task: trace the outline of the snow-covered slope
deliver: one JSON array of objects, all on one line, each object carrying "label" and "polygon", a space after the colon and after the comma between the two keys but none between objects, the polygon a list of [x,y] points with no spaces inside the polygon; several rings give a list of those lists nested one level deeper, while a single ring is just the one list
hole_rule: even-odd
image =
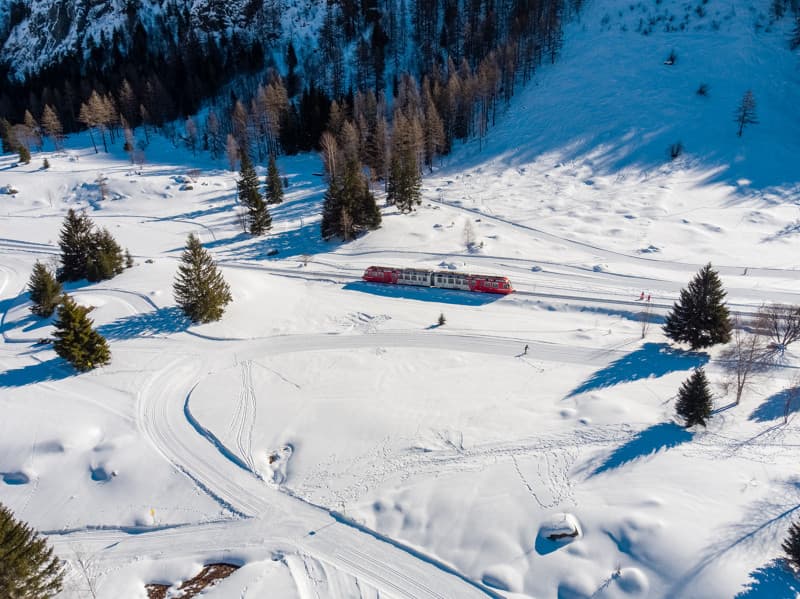
[{"label": "snow-covered slope", "polygon": [[[140,23],[149,41],[149,50],[153,53],[163,52],[186,42],[186,28],[191,28],[198,36],[224,34],[229,37],[235,32],[242,39],[266,42],[277,39],[290,39],[312,23],[318,7],[313,2],[280,0],[273,2],[253,2],[249,0],[108,0],[101,2],[93,0],[25,0],[12,12],[10,1],[0,8],[0,33],[7,34],[0,36],[0,62],[9,65],[12,78],[19,79],[38,73],[41,69],[56,64],[65,57],[73,56],[82,61],[89,58],[92,48],[99,48],[107,58],[114,48],[126,54],[132,46],[135,29]],[[305,20],[299,21],[296,15],[305,15]]]},{"label": "snow-covered slope", "polygon": [[[800,304],[796,158],[800,142],[790,100],[798,97],[797,58],[785,46],[786,21],[771,24],[744,0],[691,4],[669,0],[640,4],[594,0],[568,29],[562,61],[542,68],[482,143],[467,143],[425,180],[425,203],[410,216],[385,208],[382,228],[348,244],[321,242],[318,231],[323,184],[316,155],[278,160],[289,182],[286,202],[274,208],[271,235],[254,240],[240,233],[235,206],[235,174],[158,139],[147,148],[147,165],[132,168],[118,144],[109,155],[94,155],[86,136],[71,137],[64,153],[47,153],[50,170],[0,157],[1,182],[19,191],[0,198],[0,499],[40,529],[73,566],[81,555],[100,598],[142,598],[145,582],[170,583],[193,576],[204,562],[225,561],[246,566],[208,595],[215,597],[425,598],[429,597],[644,598],[793,597],[799,586],[780,561],[780,544],[800,502],[798,404],[785,403],[797,381],[800,356],[792,345],[781,366],[758,378],[736,406],[717,349],[694,354],[670,347],[657,325],[698,265],[710,260],[719,267],[731,308],[746,316],[770,300]],[[35,259],[53,260],[61,221],[68,207],[84,208],[134,253],[136,266],[110,281],[69,287],[111,343],[113,362],[102,369],[77,376],[40,340],[53,326],[30,315],[24,286]],[[190,327],[173,306],[170,285],[187,233],[196,232],[219,261],[235,298],[221,322]],[[504,298],[362,283],[359,276],[370,263],[508,274],[518,292]],[[715,394],[715,410],[707,429],[685,430],[673,422],[676,389],[697,366],[706,366]],[[748,87],[756,94],[759,121],[738,138],[731,113]],[[73,567],[65,598],[87,596],[85,578]],[[110,198],[100,201],[94,180],[107,176]],[[685,154],[670,162],[665,149],[681,139]],[[190,191],[179,184],[192,168],[201,169]],[[467,251],[463,232],[468,222],[479,244]],[[694,94],[701,82],[709,84],[708,98]],[[674,47],[678,62],[662,64]]]}]

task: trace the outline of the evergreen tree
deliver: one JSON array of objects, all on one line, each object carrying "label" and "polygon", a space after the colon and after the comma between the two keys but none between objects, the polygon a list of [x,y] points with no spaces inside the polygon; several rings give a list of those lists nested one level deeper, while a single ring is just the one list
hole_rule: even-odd
[{"label": "evergreen tree", "polygon": [[406,150],[394,151],[391,158],[387,188],[387,200],[396,206],[403,213],[412,212],[413,206],[421,204],[421,177],[417,166],[415,157]]},{"label": "evergreen tree", "polygon": [[66,217],[60,233],[59,245],[61,249],[61,269],[59,275],[59,281],[76,281],[87,277],[87,267],[92,247],[92,222],[85,213],[78,213],[70,208]]},{"label": "evergreen tree", "polygon": [[257,193],[252,199],[252,203],[248,208],[248,216],[247,214],[249,232],[251,235],[258,236],[265,234],[272,226],[272,219],[265,202],[261,195]]},{"label": "evergreen tree", "polygon": [[19,157],[19,163],[24,164],[29,164],[31,160],[31,155],[29,149],[23,144],[19,144],[17,148],[18,153]]},{"label": "evergreen tree", "polygon": [[255,198],[260,195],[258,178],[251,159],[247,151],[242,150],[241,155],[241,159],[240,178],[237,182],[238,198],[241,205],[249,209],[255,202]]},{"label": "evergreen tree", "polygon": [[709,263],[701,269],[689,284],[688,288],[682,289],[679,300],[667,316],[663,331],[668,337],[677,342],[688,342],[693,350],[703,348],[720,343],[726,343],[730,340],[732,325],[728,309],[723,301],[726,295],[718,274]]},{"label": "evergreen tree", "polygon": [[676,405],[676,413],[683,419],[687,428],[697,424],[706,425],[706,420],[710,417],[713,405],[709,385],[703,368],[698,368],[681,386],[678,393],[678,399]]},{"label": "evergreen tree", "polygon": [[277,167],[274,155],[270,154],[268,166],[268,170],[266,184],[267,191],[266,196],[268,204],[278,204],[283,202],[283,187],[279,171]]},{"label": "evergreen tree", "polygon": [[783,550],[787,555],[788,561],[792,568],[795,572],[800,571],[800,523],[794,522],[790,525],[788,537],[784,541],[781,546]]},{"label": "evergreen tree", "polygon": [[87,260],[86,271],[86,278],[92,282],[110,279],[124,271],[124,253],[121,247],[106,228],[92,233],[90,241],[90,252]]},{"label": "evergreen tree", "polygon": [[16,151],[16,144],[13,138],[12,127],[8,120],[4,118],[0,118],[0,153],[11,153]]},{"label": "evergreen tree", "polygon": [[407,120],[399,110],[395,116],[392,144],[392,149],[387,190],[387,200],[397,206],[402,213],[411,212],[413,206],[421,204],[421,177],[419,161],[420,149],[419,128],[417,123]]},{"label": "evergreen tree", "polygon": [[30,309],[33,314],[42,317],[50,317],[59,303],[62,290],[61,286],[45,265],[37,261],[34,266],[28,285],[28,289],[32,304]]},{"label": "evergreen tree", "polygon": [[47,545],[46,540],[38,535],[33,529],[23,522],[16,520],[8,508],[0,503],[0,588],[4,599],[48,599],[61,592],[64,577],[63,566],[59,559],[53,555],[53,549]]},{"label": "evergreen tree", "polygon": [[381,215],[373,194],[369,190],[369,186],[356,157],[347,161],[343,170],[340,174],[330,177],[329,186],[324,198],[321,228],[321,236],[325,239],[339,237],[347,242],[363,230],[379,228],[381,221]]},{"label": "evergreen tree", "polygon": [[739,126],[737,134],[740,138],[742,136],[745,125],[752,124],[758,124],[758,120],[756,114],[756,103],[752,90],[747,90],[744,95],[735,113],[735,120]]},{"label": "evergreen tree", "polygon": [[111,357],[105,338],[92,328],[93,321],[87,317],[89,309],[75,303],[69,295],[63,294],[58,311],[58,317],[55,323],[55,337],[54,348],[57,354],[69,362],[79,371],[87,371],[109,362]]},{"label": "evergreen tree", "polygon": [[125,268],[132,268],[134,265],[134,260],[131,254],[130,253],[129,249],[125,248]]},{"label": "evergreen tree", "polygon": [[201,245],[199,240],[194,234],[190,234],[181,261],[173,287],[176,302],[193,322],[205,323],[218,320],[222,317],[226,305],[233,300],[228,286],[210,255]]}]

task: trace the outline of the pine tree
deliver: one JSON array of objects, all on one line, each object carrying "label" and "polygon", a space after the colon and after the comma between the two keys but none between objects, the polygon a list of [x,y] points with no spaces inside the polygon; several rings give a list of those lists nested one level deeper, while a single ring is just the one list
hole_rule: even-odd
[{"label": "pine tree", "polygon": [[257,175],[251,159],[247,152],[242,152],[240,178],[237,182],[238,195],[240,203],[247,211],[246,224],[248,232],[253,235],[263,235],[271,226],[271,218],[266,205],[259,191],[259,184]]},{"label": "pine tree", "polygon": [[59,275],[59,281],[76,281],[87,277],[87,267],[92,247],[92,222],[85,213],[78,213],[70,209],[66,217],[60,233],[59,245],[61,249],[61,269]]},{"label": "pine tree", "polygon": [[740,138],[742,136],[745,125],[752,124],[758,124],[758,120],[756,114],[756,103],[752,90],[747,90],[744,95],[735,113],[735,120],[739,126],[737,134]]},{"label": "pine tree", "polygon": [[89,309],[75,303],[69,295],[63,293],[56,323],[54,348],[57,354],[69,362],[79,371],[87,371],[109,362],[111,358],[110,351],[104,337],[92,328],[93,321],[87,317]]},{"label": "pine tree", "polygon": [[728,342],[731,337],[732,325],[728,309],[723,301],[726,295],[718,274],[709,263],[701,269],[685,289],[681,289],[680,298],[668,315],[663,329],[667,337],[677,342],[688,342],[693,350],[708,347],[715,344]]},{"label": "pine tree", "polygon": [[252,202],[248,207],[248,226],[250,235],[259,236],[264,234],[272,227],[272,219],[265,202],[261,195],[256,193],[251,200]]},{"label": "pine tree", "polygon": [[28,148],[23,144],[19,144],[17,148],[18,153],[19,157],[19,163],[24,164],[29,164],[31,160],[31,154]]},{"label": "pine tree", "polygon": [[64,577],[63,566],[59,559],[53,555],[53,549],[47,545],[46,540],[38,535],[33,529],[23,522],[16,520],[8,508],[0,503],[0,588],[4,599],[48,599],[61,592]]},{"label": "pine tree", "polygon": [[248,152],[242,150],[241,155],[241,160],[240,177],[237,183],[238,198],[241,205],[248,208],[255,202],[256,195],[260,197],[258,177]]},{"label": "pine tree", "polygon": [[179,267],[173,287],[176,302],[193,322],[205,323],[218,320],[222,317],[226,305],[233,300],[228,286],[210,255],[201,245],[199,240],[194,234],[190,234],[187,241],[186,247],[181,259],[182,263]]},{"label": "pine tree", "polygon": [[324,197],[321,230],[321,236],[326,240],[337,236],[347,242],[363,230],[379,228],[381,221],[381,215],[373,194],[369,190],[369,186],[357,158],[351,157],[337,175],[329,178],[329,187]]},{"label": "pine tree", "polygon": [[342,224],[341,226],[342,208],[341,196],[337,180],[333,179],[329,181],[329,186],[324,195],[323,202],[321,226],[320,232],[321,236],[325,241],[337,236],[342,236]]},{"label": "pine tree", "polygon": [[270,154],[268,166],[268,170],[266,182],[266,187],[267,189],[266,196],[268,204],[280,204],[283,200],[283,187],[279,171],[277,167],[274,155]]},{"label": "pine tree", "polygon": [[90,251],[86,268],[86,277],[89,281],[94,282],[110,279],[123,272],[125,259],[123,250],[106,228],[92,233],[90,243]]},{"label": "pine tree", "polygon": [[62,291],[61,286],[46,266],[42,263],[37,261],[34,266],[28,285],[28,289],[32,304],[30,309],[32,313],[38,316],[46,318],[52,315],[60,300],[60,296]]},{"label": "pine tree", "polygon": [[420,145],[420,132],[416,119],[409,120],[397,110],[392,138],[392,149],[387,190],[387,200],[395,205],[402,213],[411,212],[413,206],[421,204],[421,175],[419,166]]},{"label": "pine tree", "polygon": [[683,419],[687,428],[697,424],[706,425],[706,420],[710,417],[713,406],[710,388],[703,368],[698,368],[681,386],[678,393],[678,399],[676,405],[676,413]]},{"label": "pine tree", "polygon": [[8,120],[4,118],[0,118],[0,153],[11,153],[16,151],[16,142],[13,138],[12,127]]},{"label": "pine tree", "polygon": [[129,250],[130,249],[125,248],[125,268],[132,268],[134,265],[134,260]]},{"label": "pine tree", "polygon": [[788,561],[792,568],[795,572],[800,571],[800,523],[794,522],[790,525],[788,537],[784,541],[781,546],[783,550],[787,555]]}]

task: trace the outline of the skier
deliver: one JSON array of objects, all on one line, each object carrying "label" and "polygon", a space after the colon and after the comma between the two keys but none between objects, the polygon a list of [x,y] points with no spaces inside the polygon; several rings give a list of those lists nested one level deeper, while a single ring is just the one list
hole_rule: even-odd
[{"label": "skier", "polygon": [[651,301],[651,294],[648,294],[647,297],[646,301],[649,302]]},{"label": "skier", "polygon": [[643,290],[640,295],[639,301],[644,300],[645,296],[645,294]]},{"label": "skier", "polygon": [[523,355],[527,355],[529,347],[527,343],[524,347]]}]

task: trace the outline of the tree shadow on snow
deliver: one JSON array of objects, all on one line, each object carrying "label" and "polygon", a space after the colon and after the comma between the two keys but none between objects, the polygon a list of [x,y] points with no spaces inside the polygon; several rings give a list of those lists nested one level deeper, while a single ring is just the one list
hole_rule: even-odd
[{"label": "tree shadow on snow", "polygon": [[782,390],[765,399],[749,416],[749,420],[759,422],[766,422],[778,419],[784,418],[787,400],[794,399],[789,406],[789,415],[793,414],[800,410],[800,397],[796,388],[791,388]]},{"label": "tree shadow on snow", "polygon": [[184,331],[188,329],[190,322],[179,307],[173,306],[148,312],[131,315],[97,327],[98,332],[109,340],[120,340],[138,337],[148,337],[165,335]]},{"label": "tree shadow on snow", "polygon": [[481,293],[425,287],[376,283],[361,281],[347,283],[342,289],[384,297],[415,300],[429,302],[473,306],[487,305],[499,300],[502,296],[498,294]]},{"label": "tree shadow on snow", "polygon": [[669,348],[666,344],[647,343],[640,348],[598,371],[567,395],[568,398],[591,390],[609,387],[626,382],[630,382],[645,378],[660,377],[672,372],[687,370],[699,367],[708,362],[708,355]]},{"label": "tree shadow on snow", "polygon": [[781,597],[796,597],[800,591],[800,584],[783,559],[775,559],[758,568],[750,573],[745,589],[736,595],[735,599],[773,599]]},{"label": "tree shadow on snow", "polygon": [[671,449],[692,439],[692,434],[685,429],[673,423],[659,423],[641,431],[634,437],[616,449],[589,475],[594,476],[620,467],[626,464],[655,454],[663,450]]},{"label": "tree shadow on snow", "polygon": [[[713,540],[700,554],[700,558],[694,566],[679,577],[665,595],[671,597],[685,597],[688,589],[696,588],[704,571],[710,566],[739,559],[774,554],[775,538],[782,538],[800,506],[798,502],[800,487],[798,479],[785,480],[779,487],[772,487],[769,494],[751,503],[742,514],[725,526],[714,530],[711,536]],[[782,584],[778,571],[769,566],[775,566],[774,562],[751,573],[754,583],[742,592],[753,593],[736,597],[795,597],[794,593],[778,592],[790,588]]]},{"label": "tree shadow on snow", "polygon": [[[277,259],[330,252],[338,247],[339,243],[335,241],[326,241],[321,238],[319,222],[313,221],[300,227],[273,233],[263,237],[254,238],[245,234],[239,234],[234,237],[203,245],[217,249],[226,260],[254,260]],[[233,245],[238,243],[242,245]]]},{"label": "tree shadow on snow", "polygon": [[68,367],[64,361],[59,358],[55,358],[44,362],[39,362],[25,366],[21,368],[13,369],[0,372],[0,388],[6,388],[21,387],[47,381],[57,381],[70,377],[76,372]]}]

